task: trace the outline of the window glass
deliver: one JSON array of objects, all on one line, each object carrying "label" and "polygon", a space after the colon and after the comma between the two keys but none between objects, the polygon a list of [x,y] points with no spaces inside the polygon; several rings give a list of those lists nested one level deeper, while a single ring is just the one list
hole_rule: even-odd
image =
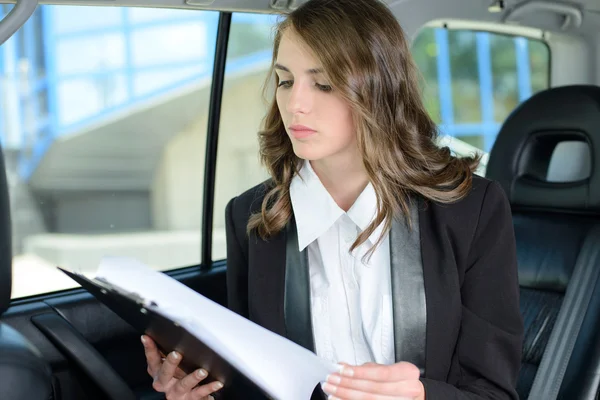
[{"label": "window glass", "polygon": [[272,57],[273,35],[273,28],[277,21],[277,16],[267,15],[235,13],[232,17],[221,115],[216,173],[213,233],[213,260],[226,259],[224,216],[225,206],[230,199],[269,177],[259,161],[258,132],[266,112],[266,100],[263,96],[263,89]]},{"label": "window glass", "polygon": [[[1,47],[0,137],[3,142],[9,179],[13,226],[13,298],[75,287],[75,283],[54,267],[61,266],[92,273],[103,256],[132,256],[160,270],[199,264],[201,243],[200,234],[207,117],[219,13],[206,11],[41,5],[31,20]],[[4,15],[11,9],[3,6]]]},{"label": "window glass", "polygon": [[[422,75],[424,99],[427,108],[434,121],[439,124],[443,144],[449,144],[456,153],[464,155],[477,151],[487,154],[491,149],[502,123],[517,106],[533,94],[549,87],[550,54],[548,46],[542,41],[516,36],[466,30],[452,30],[430,27],[424,27],[413,41],[412,51]],[[485,154],[479,173],[484,174],[486,159]]]},{"label": "window glass", "polygon": [[[165,62],[174,63],[195,63],[209,56],[213,57],[212,51],[215,41],[208,43],[209,27],[200,21],[193,21],[182,23],[176,20],[171,24],[164,24],[136,29],[131,34],[131,55],[133,67],[145,67],[164,64]],[[173,45],[175,44],[188,44],[186,45]]]},{"label": "window glass", "polygon": [[168,9],[163,9],[157,13],[155,9],[147,8],[135,8],[130,10],[128,14],[130,21],[138,23],[147,22],[163,21],[167,23],[172,23],[175,21],[179,21],[192,18],[196,16],[188,10]]},{"label": "window glass", "polygon": [[[125,37],[117,32],[113,32],[98,36],[87,36],[79,37],[75,36],[71,37],[67,40],[58,40],[55,46],[56,56],[55,64],[56,74],[63,77],[71,75],[82,74],[88,74],[103,70],[112,70],[119,69],[124,70],[126,62]],[[73,54],[79,54],[81,57],[73,57]]]},{"label": "window glass", "polygon": [[[59,7],[43,7],[51,12],[45,11],[46,15],[53,28],[53,33],[57,35],[78,33],[87,34],[93,31],[110,28],[118,30],[123,21],[123,15],[131,12],[120,8],[114,7],[91,7],[69,6],[63,6]],[[155,9],[150,11],[156,13]]]}]

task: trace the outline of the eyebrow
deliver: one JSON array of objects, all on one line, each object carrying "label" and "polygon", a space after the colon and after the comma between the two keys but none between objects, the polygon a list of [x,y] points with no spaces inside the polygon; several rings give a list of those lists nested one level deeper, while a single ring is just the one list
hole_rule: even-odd
[{"label": "eyebrow", "polygon": [[[325,71],[321,68],[312,68],[305,71],[308,72],[306,73],[313,75],[322,73]],[[278,63],[277,62],[274,66],[275,69],[277,69],[288,72],[291,72],[288,68]]]}]

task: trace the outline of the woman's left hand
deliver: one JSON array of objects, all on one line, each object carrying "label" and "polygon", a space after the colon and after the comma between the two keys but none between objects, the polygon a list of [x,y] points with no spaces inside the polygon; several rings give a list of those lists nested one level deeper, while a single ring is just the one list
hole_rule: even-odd
[{"label": "woman's left hand", "polygon": [[425,400],[425,392],[423,384],[419,379],[420,373],[416,366],[407,362],[402,362],[391,365],[384,365],[372,363],[367,363],[360,366],[351,366],[344,363],[342,373],[335,373],[328,376],[327,381],[323,386],[325,393],[329,395],[329,400]]}]

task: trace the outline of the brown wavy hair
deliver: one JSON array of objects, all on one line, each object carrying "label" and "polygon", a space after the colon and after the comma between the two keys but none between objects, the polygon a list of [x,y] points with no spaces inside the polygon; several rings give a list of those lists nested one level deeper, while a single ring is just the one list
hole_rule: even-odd
[{"label": "brown wavy hair", "polygon": [[[268,78],[277,88],[278,80],[273,67],[277,59],[279,44],[284,32],[291,30],[310,48],[321,63],[330,85],[350,106],[356,129],[358,147],[362,155],[365,169],[377,195],[378,211],[373,221],[357,238],[351,249],[363,243],[380,223],[384,223],[385,231],[389,230],[393,218],[401,214],[409,217],[409,202],[417,196],[434,202],[449,203],[462,199],[471,189],[473,172],[479,163],[480,156],[460,158],[453,156],[447,147],[439,147],[437,143],[437,127],[429,116],[421,99],[420,77],[403,30],[389,9],[378,0],[310,0],[280,20],[275,29],[273,60]],[[293,215],[289,189],[291,181],[303,163],[294,153],[273,95],[259,138],[261,160],[272,177],[260,211],[250,217],[247,228],[249,232],[256,229],[259,236],[266,239],[283,229]]]}]

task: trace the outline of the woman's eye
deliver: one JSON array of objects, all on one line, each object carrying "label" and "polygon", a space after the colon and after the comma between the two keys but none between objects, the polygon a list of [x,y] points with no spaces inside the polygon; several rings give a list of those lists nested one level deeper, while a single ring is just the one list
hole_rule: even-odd
[{"label": "woman's eye", "polygon": [[278,87],[290,88],[292,85],[293,81],[289,80],[285,81],[280,81],[278,85]]},{"label": "woman's eye", "polygon": [[326,92],[330,92],[332,91],[332,87],[329,85],[324,85],[316,83],[315,85],[317,86],[319,90]]}]

